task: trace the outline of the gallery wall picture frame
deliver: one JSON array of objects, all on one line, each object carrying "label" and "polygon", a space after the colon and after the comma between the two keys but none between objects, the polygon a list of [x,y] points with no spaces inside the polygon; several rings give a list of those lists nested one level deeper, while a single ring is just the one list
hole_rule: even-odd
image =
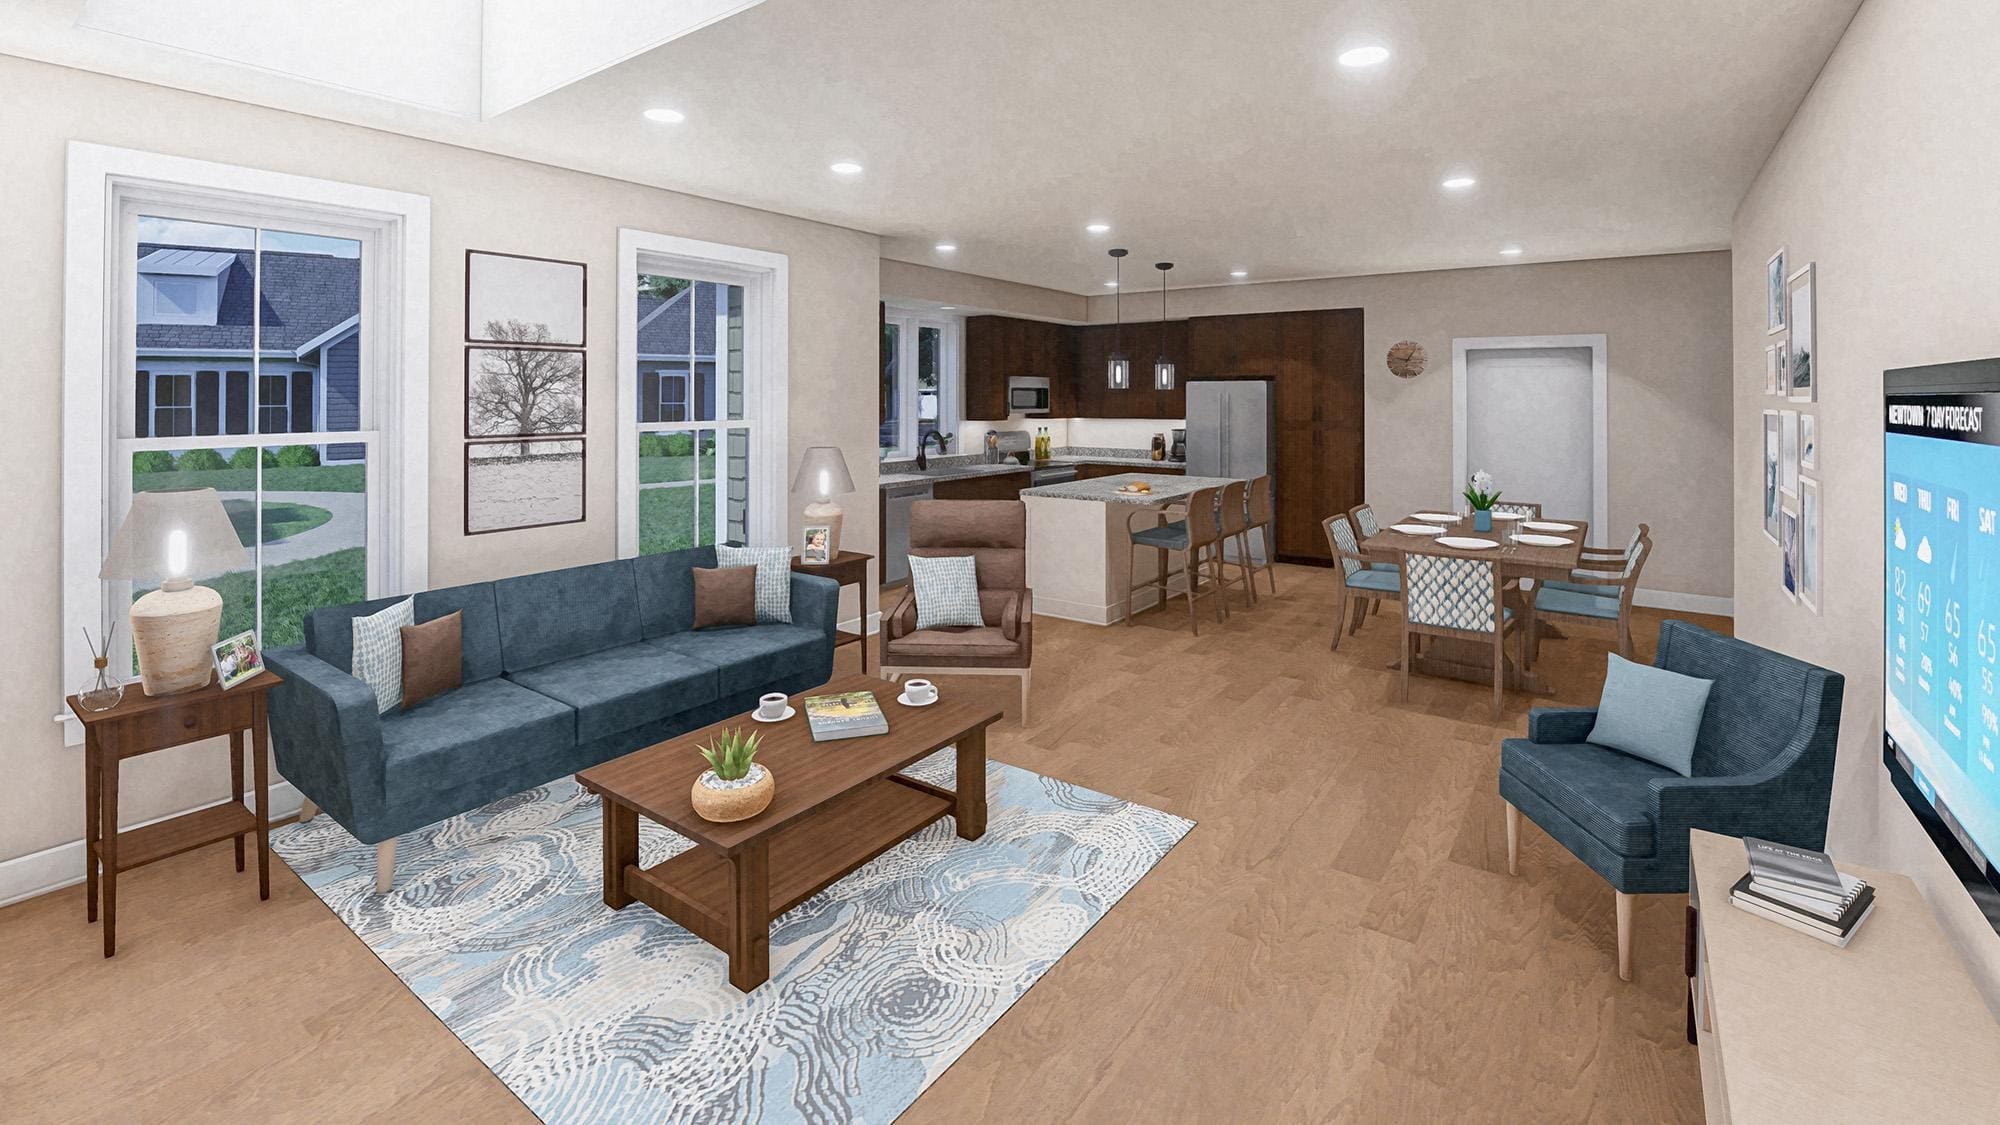
[{"label": "gallery wall picture frame", "polygon": [[1799,485],[1799,412],[1792,410],[1781,410],[1780,414],[1780,492],[1796,499]]},{"label": "gallery wall picture frame", "polygon": [[585,263],[495,251],[467,249],[465,261],[465,342],[473,343],[583,348],[587,343],[587,267]]},{"label": "gallery wall picture frame", "polygon": [[518,438],[505,440],[466,442],[464,460],[464,532],[466,536],[582,522],[586,519],[586,444],[583,438]]},{"label": "gallery wall picture frame", "polygon": [[1766,346],[1766,364],[1764,394],[1770,395],[1779,393],[1781,387],[1779,350],[1776,344]]},{"label": "gallery wall picture frame", "polygon": [[1787,326],[1786,311],[1786,251],[1782,247],[1767,260],[1766,273],[1767,295],[1767,334],[1774,334],[1785,330]]},{"label": "gallery wall picture frame", "polygon": [[580,436],[585,432],[587,413],[587,354],[580,349],[474,345],[465,346],[464,407],[464,436],[468,438]]},{"label": "gallery wall picture frame", "polygon": [[1774,544],[1780,542],[1781,523],[1780,519],[1781,499],[1779,486],[1781,479],[1780,463],[1781,451],[1779,412],[1775,410],[1763,410],[1762,415],[1763,430],[1764,492],[1764,531]]},{"label": "gallery wall picture frame", "polygon": [[1781,576],[1782,586],[1788,598],[1795,603],[1799,600],[1799,579],[1800,553],[1799,514],[1794,508],[1788,507],[1781,510]]},{"label": "gallery wall picture frame", "polygon": [[1798,591],[1799,601],[1817,614],[1822,603],[1821,584],[1823,575],[1820,558],[1822,499],[1819,481],[1813,478],[1802,478],[1799,501],[1799,534]]},{"label": "gallery wall picture frame", "polygon": [[1789,329],[1789,397],[1793,402],[1816,402],[1816,391],[1821,364],[1816,342],[1816,273],[1814,264],[1809,262],[1787,278]]},{"label": "gallery wall picture frame", "polygon": [[1800,429],[1799,448],[1799,463],[1802,470],[1817,471],[1819,454],[1818,449],[1816,414],[1801,412],[1799,422]]},{"label": "gallery wall picture frame", "polygon": [[1788,376],[1790,365],[1790,347],[1789,340],[1781,337],[1775,345],[1776,357],[1775,381],[1771,392],[1782,398],[1789,398]]}]

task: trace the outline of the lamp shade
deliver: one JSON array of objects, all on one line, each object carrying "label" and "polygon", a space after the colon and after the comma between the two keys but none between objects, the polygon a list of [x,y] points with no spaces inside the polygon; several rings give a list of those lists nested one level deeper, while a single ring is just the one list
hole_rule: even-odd
[{"label": "lamp shade", "polygon": [[792,486],[794,492],[804,492],[819,496],[841,495],[855,491],[855,486],[839,448],[830,446],[816,446],[807,448],[802,457],[799,469]]},{"label": "lamp shade", "polygon": [[215,489],[203,489],[141,492],[134,494],[132,506],[114,536],[98,577],[104,580],[171,580],[218,573],[248,566],[249,559]]}]

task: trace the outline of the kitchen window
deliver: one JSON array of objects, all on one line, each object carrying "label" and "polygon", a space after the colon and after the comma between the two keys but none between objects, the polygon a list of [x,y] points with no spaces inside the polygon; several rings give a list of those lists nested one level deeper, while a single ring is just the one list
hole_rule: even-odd
[{"label": "kitchen window", "polygon": [[938,433],[956,434],[962,417],[962,318],[946,316],[931,310],[900,309],[890,306],[884,328],[880,456],[883,460],[914,458],[922,441],[931,440],[930,453],[940,452],[931,436]]}]

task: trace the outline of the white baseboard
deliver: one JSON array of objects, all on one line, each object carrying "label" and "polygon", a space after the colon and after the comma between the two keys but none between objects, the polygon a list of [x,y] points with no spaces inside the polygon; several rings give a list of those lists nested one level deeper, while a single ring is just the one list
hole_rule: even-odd
[{"label": "white baseboard", "polygon": [[[0,862],[0,908],[5,906],[85,881],[85,841],[78,839],[37,852]],[[273,821],[297,814],[303,797],[289,782],[281,781],[270,786],[267,808]],[[173,813],[139,824],[125,825],[127,830],[168,819],[183,813]],[[191,812],[223,803],[216,801],[183,812]]]},{"label": "white baseboard", "polygon": [[1726,617],[1733,617],[1733,598],[1640,588],[1634,592],[1633,604],[1639,606]]},{"label": "white baseboard", "polygon": [[[880,611],[868,614],[868,626],[864,632],[868,635],[873,635],[879,632]],[[844,631],[855,632],[859,618],[848,618],[837,621],[837,628]]]}]

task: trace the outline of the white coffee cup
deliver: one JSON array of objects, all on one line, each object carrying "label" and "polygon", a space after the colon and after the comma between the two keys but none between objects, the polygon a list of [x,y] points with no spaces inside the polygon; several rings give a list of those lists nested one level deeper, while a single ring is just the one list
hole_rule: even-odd
[{"label": "white coffee cup", "polygon": [[930,681],[923,679],[911,679],[905,682],[904,695],[909,701],[919,704],[926,704],[934,701],[938,694],[936,686]]},{"label": "white coffee cup", "polygon": [[783,716],[787,708],[787,696],[781,693],[768,693],[761,696],[757,710],[757,717],[765,719],[777,719]]}]

